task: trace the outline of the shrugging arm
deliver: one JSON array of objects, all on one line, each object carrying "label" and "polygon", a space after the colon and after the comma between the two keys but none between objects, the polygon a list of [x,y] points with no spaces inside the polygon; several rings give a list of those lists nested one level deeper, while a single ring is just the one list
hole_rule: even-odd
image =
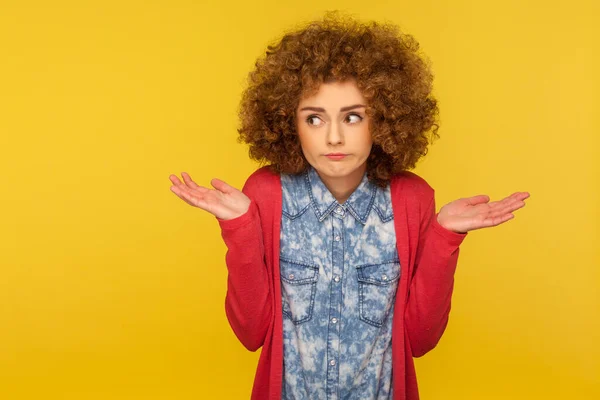
[{"label": "shrugging arm", "polygon": [[247,212],[241,216],[230,220],[224,220],[218,219],[223,239],[227,247],[226,262],[228,271],[227,290],[225,302],[225,310],[230,326],[241,343],[250,351],[255,351],[263,345],[273,312],[272,307],[272,302],[267,269],[265,261],[265,252],[259,210],[253,194],[257,189],[250,178],[242,190],[252,200]]},{"label": "shrugging arm", "polygon": [[454,283],[454,276],[459,253],[459,246],[467,235],[448,230],[438,223],[435,211],[435,199],[432,192],[432,197],[421,218],[418,247],[416,253],[415,266],[409,289],[409,295],[405,311],[405,321],[413,357],[421,357],[436,346],[445,330],[448,322]]}]

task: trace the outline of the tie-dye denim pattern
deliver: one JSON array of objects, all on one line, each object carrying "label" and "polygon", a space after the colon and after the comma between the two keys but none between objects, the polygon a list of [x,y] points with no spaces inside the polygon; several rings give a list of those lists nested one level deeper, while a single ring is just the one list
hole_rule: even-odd
[{"label": "tie-dye denim pattern", "polygon": [[392,399],[392,353],[391,340],[393,305],[401,270],[397,249],[389,187],[382,189],[370,183],[365,173],[360,184],[344,204],[340,205],[322,182],[314,168],[310,168],[306,173],[298,175],[281,175],[283,198],[282,208],[280,265],[283,315],[284,370],[282,399]]}]

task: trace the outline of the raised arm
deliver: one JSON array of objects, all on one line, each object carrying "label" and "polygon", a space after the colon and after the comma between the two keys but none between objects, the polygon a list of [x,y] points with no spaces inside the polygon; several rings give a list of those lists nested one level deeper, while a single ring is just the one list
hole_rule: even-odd
[{"label": "raised arm", "polygon": [[174,184],[170,189],[189,204],[204,209],[216,217],[220,226],[222,237],[227,247],[226,262],[228,271],[227,290],[225,301],[225,310],[230,326],[242,344],[250,351],[255,351],[263,345],[272,314],[272,304],[267,271],[265,263],[263,238],[258,207],[254,199],[258,191],[257,182],[250,177],[241,191],[218,179],[213,179],[211,183],[215,190],[198,186],[186,173],[182,173],[184,184],[175,176],[171,174],[170,179]]},{"label": "raised arm", "polygon": [[459,253],[459,246],[467,235],[447,230],[438,224],[435,212],[435,201],[432,193],[431,199],[422,216],[420,227],[419,239],[415,262],[415,268],[410,285],[408,300],[405,311],[405,322],[412,351],[414,357],[420,357],[428,352],[436,346],[447,326],[451,303],[454,281],[454,274]]},{"label": "raised arm", "polygon": [[433,192],[421,220],[418,248],[416,253],[415,270],[410,288],[410,293],[405,313],[405,320],[414,357],[421,357],[436,346],[445,330],[450,312],[455,273],[459,252],[459,247],[469,231],[496,226],[515,218],[513,212],[525,206],[524,200],[531,195],[527,192],[516,192],[499,201],[489,202],[489,195],[480,195],[456,200],[443,206],[438,214],[435,213],[435,202]]}]

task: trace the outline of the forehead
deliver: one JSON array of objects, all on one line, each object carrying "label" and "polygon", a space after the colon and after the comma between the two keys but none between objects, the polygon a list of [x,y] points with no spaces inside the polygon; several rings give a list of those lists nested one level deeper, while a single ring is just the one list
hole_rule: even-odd
[{"label": "forehead", "polygon": [[306,94],[302,96],[299,106],[310,104],[310,105],[326,107],[328,105],[331,107],[335,107],[338,105],[344,105],[360,103],[364,104],[365,100],[359,88],[354,80],[328,82],[320,84],[315,91]]}]

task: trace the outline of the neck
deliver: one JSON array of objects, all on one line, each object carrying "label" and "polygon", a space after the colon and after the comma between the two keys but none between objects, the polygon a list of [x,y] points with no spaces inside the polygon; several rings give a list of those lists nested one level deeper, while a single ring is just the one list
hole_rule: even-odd
[{"label": "neck", "polygon": [[333,177],[325,176],[317,171],[323,183],[332,194],[339,204],[343,204],[347,200],[360,184],[366,170],[366,162],[361,167],[354,171],[349,175],[341,177]]}]

